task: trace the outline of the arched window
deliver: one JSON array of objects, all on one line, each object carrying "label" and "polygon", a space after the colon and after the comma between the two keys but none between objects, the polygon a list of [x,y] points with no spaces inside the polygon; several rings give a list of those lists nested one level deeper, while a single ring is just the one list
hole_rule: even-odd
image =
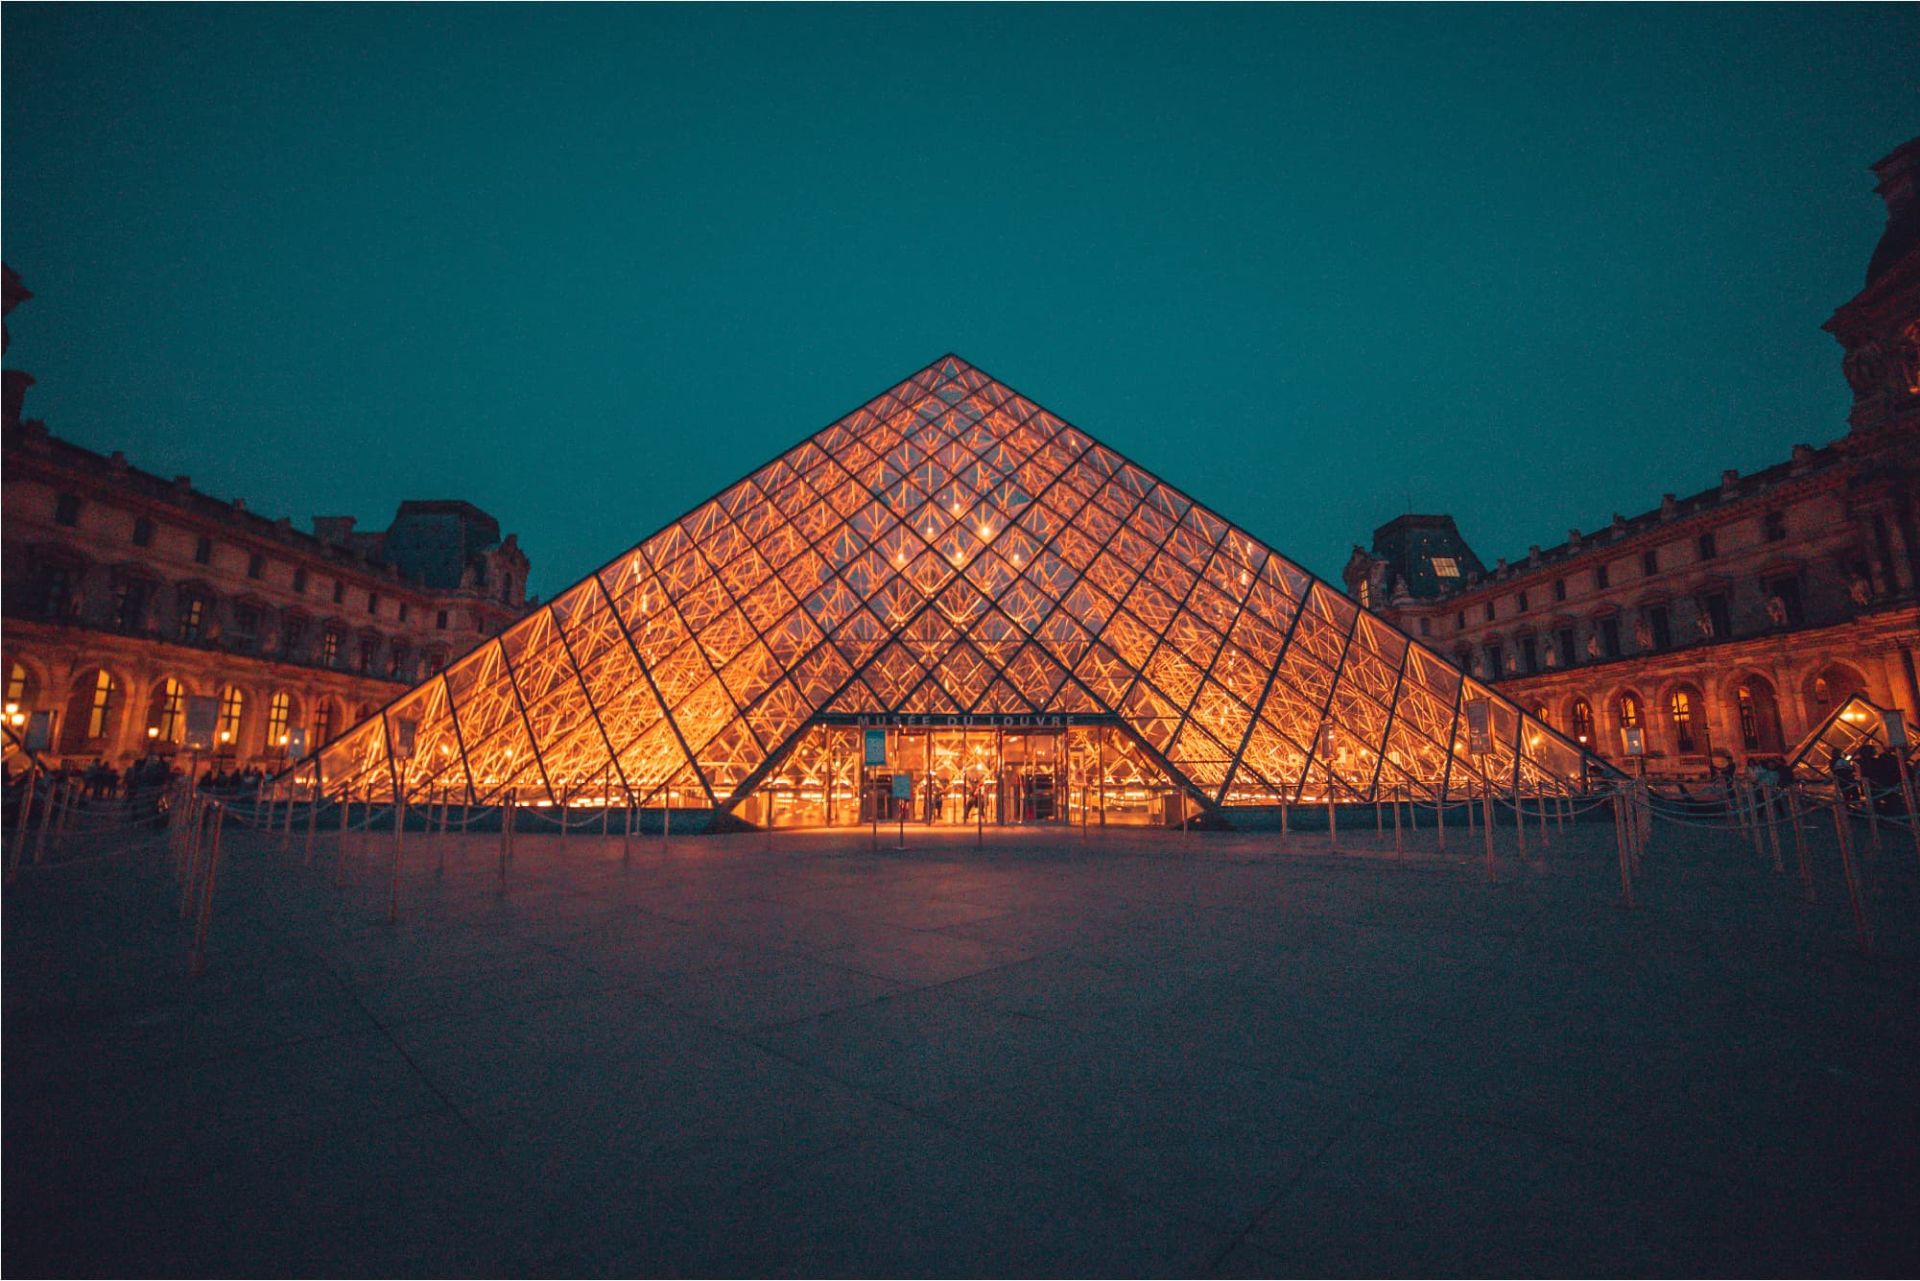
[{"label": "arched window", "polygon": [[289,728],[292,712],[292,702],[290,694],[285,691],[276,691],[270,696],[266,741],[270,751],[287,745]]},{"label": "arched window", "polygon": [[331,741],[337,729],[335,704],[332,699],[322,697],[319,702],[316,713],[314,728],[315,746],[323,745]]},{"label": "arched window", "polygon": [[1636,696],[1630,693],[1620,695],[1618,712],[1620,724],[1623,729],[1640,727],[1641,722],[1641,713],[1639,701]]},{"label": "arched window", "polygon": [[119,693],[117,682],[104,668],[95,673],[91,696],[88,706],[87,735],[89,739],[105,738],[111,728]]},{"label": "arched window", "polygon": [[1758,750],[1760,743],[1757,715],[1751,690],[1743,685],[1735,692],[1743,744],[1747,750]]},{"label": "arched window", "polygon": [[1541,704],[1534,707],[1533,712],[1534,718],[1543,725],[1551,727],[1552,723],[1549,714],[1549,710],[1545,704]]},{"label": "arched window", "polygon": [[1677,750],[1682,753],[1691,753],[1697,750],[1694,726],[1692,699],[1686,690],[1676,690],[1670,698],[1670,712]]},{"label": "arched window", "polygon": [[1823,709],[1831,705],[1832,700],[1829,684],[1825,677],[1816,677],[1813,683],[1813,700],[1817,708]]},{"label": "arched window", "polygon": [[217,745],[221,748],[233,747],[239,742],[241,722],[245,705],[244,693],[238,687],[228,686],[221,690],[216,731]]},{"label": "arched window", "polygon": [[10,724],[17,722],[23,725],[34,698],[37,693],[30,674],[22,664],[16,662],[9,664],[4,693],[5,714]]},{"label": "arched window", "polygon": [[147,711],[147,738],[150,743],[181,743],[184,738],[184,709],[185,691],[181,682],[173,678],[165,678],[154,689]]},{"label": "arched window", "polygon": [[1572,705],[1571,712],[1572,726],[1576,739],[1583,744],[1589,743],[1593,734],[1593,712],[1590,703],[1583,698],[1576,698]]},{"label": "arched window", "polygon": [[1749,752],[1776,752],[1782,749],[1778,704],[1772,685],[1765,678],[1755,674],[1747,677],[1735,691],[1735,701],[1743,744]]}]

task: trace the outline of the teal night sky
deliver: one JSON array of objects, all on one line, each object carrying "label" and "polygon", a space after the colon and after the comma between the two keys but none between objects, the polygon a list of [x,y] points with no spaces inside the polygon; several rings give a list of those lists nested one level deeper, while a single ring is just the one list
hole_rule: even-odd
[{"label": "teal night sky", "polygon": [[468,497],[519,534],[549,595],[740,474],[946,351],[958,352],[1329,577],[1374,526],[1407,508],[1451,511],[1488,562],[1702,487],[1845,432],[1839,349],[1818,326],[1858,288],[1884,216],[1865,167],[1920,130],[1920,7],[1596,7],[136,7],[8,5],[4,14],[4,255],[38,296],[13,316],[10,362],[39,378],[27,408],[60,434],[272,514],[350,513],[382,525],[402,497]]}]

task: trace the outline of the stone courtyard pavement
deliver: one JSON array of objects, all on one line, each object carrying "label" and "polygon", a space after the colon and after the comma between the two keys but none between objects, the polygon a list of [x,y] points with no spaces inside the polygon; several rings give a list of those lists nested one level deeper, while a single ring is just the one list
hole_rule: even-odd
[{"label": "stone courtyard pavement", "polygon": [[1856,953],[1831,840],[1815,847],[1818,904],[1725,837],[1657,830],[1637,912],[1618,911],[1612,828],[1585,828],[1526,864],[1505,853],[1496,886],[1472,858],[1327,852],[1325,838],[1120,832],[1107,839],[909,832],[904,853],[859,833],[637,840],[624,867],[618,839],[522,835],[504,893],[492,836],[447,842],[444,875],[426,838],[408,836],[395,926],[386,923],[390,836],[374,835],[336,890],[331,836],[314,862],[245,832],[228,840],[206,977],[189,979],[174,885],[163,866],[126,859],[29,873],[4,899],[4,1270],[9,1274],[1113,1275],[1906,1274],[1920,1266],[1920,878],[1912,850],[1891,838],[1868,873],[1880,954]]}]

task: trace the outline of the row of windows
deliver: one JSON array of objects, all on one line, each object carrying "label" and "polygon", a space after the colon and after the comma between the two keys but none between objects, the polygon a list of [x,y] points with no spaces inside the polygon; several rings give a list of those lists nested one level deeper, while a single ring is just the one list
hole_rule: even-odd
[{"label": "row of windows", "polygon": [[[1742,748],[1750,752],[1783,750],[1777,707],[1771,689],[1745,683],[1735,690],[1735,710]],[[1688,689],[1678,689],[1669,694],[1665,721],[1674,751],[1691,755],[1705,750],[1704,715],[1696,704],[1696,695]],[[1614,710],[1621,738],[1618,750],[1623,753],[1627,750],[1628,730],[1647,730],[1640,697],[1629,692],[1619,695]],[[1570,704],[1568,732],[1580,743],[1599,747],[1592,704],[1582,696]],[[1535,715],[1549,726],[1555,721],[1545,705],[1535,707]]]},{"label": "row of windows", "polygon": [[[1515,637],[1511,651],[1498,638],[1482,647],[1489,675],[1534,674],[1544,669],[1542,644],[1551,647],[1555,662],[1544,666],[1573,667],[1583,660],[1611,660],[1624,655],[1620,614],[1608,614],[1593,619],[1588,643],[1582,651],[1574,626],[1563,626],[1538,637],[1528,632]],[[1637,652],[1663,652],[1676,646],[1671,606],[1663,603],[1642,607],[1634,638]],[[1798,626],[1805,621],[1798,580],[1790,575],[1763,582],[1771,623],[1778,626]],[[1730,601],[1725,591],[1704,594],[1695,601],[1695,629],[1700,640],[1725,639],[1733,634]],[[1471,667],[1473,650],[1463,647],[1455,652],[1456,661],[1463,669]]]},{"label": "row of windows", "polygon": [[[83,500],[73,493],[61,493],[56,498],[54,522],[69,527],[78,525]],[[143,515],[135,518],[132,530],[132,541],[135,546],[148,547],[152,544],[155,528],[151,518]],[[195,541],[194,563],[211,566],[214,550],[213,538],[201,534]],[[255,580],[264,579],[268,560],[263,553],[253,552],[248,555],[247,578]],[[295,565],[290,586],[296,594],[306,594],[310,574],[305,566]],[[347,585],[345,580],[337,579],[332,584],[332,599],[335,604],[345,604]],[[366,612],[378,615],[381,600],[380,593],[369,589],[365,598]],[[397,603],[397,621],[405,623],[410,617],[410,602],[402,600]],[[449,611],[443,609],[436,612],[436,629],[447,630],[450,624]],[[503,583],[502,602],[511,605],[511,581]],[[473,626],[476,631],[484,631],[484,622],[476,615]]]},{"label": "row of windows", "polygon": [[[1787,536],[1785,513],[1769,512],[1762,519],[1762,535],[1766,542],[1782,542]],[[1718,558],[1717,531],[1706,531],[1697,536],[1695,549],[1697,561],[1702,562]],[[1660,550],[1654,547],[1641,553],[1641,571],[1643,579],[1656,577],[1661,573]],[[1599,565],[1592,571],[1593,587],[1596,591],[1610,590],[1612,565]],[[1565,577],[1553,580],[1551,588],[1553,600],[1557,603],[1567,601],[1568,585]],[[1529,592],[1520,589],[1514,596],[1515,613],[1524,614],[1530,609]],[[1484,621],[1495,621],[1497,601],[1490,599],[1483,605]],[[1466,628],[1466,610],[1456,612],[1455,628],[1460,631]]]},{"label": "row of windows", "polygon": [[[234,684],[219,687],[213,735],[216,753],[269,754],[290,747],[294,727],[302,725],[300,700],[289,690],[276,690],[268,696],[264,724],[254,742],[243,739],[250,702],[247,692]],[[65,702],[59,736],[62,751],[100,750],[100,741],[117,735],[125,694],[120,682],[106,669],[97,669],[77,678]],[[149,748],[180,747],[186,742],[186,687],[178,678],[166,677],[156,683],[147,702],[140,736]],[[343,727],[343,712],[332,697],[316,699],[307,741],[310,750],[331,740]],[[4,696],[8,709],[26,709],[37,703],[41,692],[22,663],[9,664]],[[360,708],[361,717],[371,714],[371,706]]]}]

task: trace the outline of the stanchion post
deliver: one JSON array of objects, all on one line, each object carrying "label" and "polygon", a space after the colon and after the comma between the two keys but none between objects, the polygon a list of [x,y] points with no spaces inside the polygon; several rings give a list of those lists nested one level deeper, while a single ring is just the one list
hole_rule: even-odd
[{"label": "stanchion post", "polygon": [[10,885],[18,878],[25,847],[30,816],[35,804],[38,779],[38,762],[30,759],[27,776],[23,783],[20,813],[17,817],[14,841],[5,882]]},{"label": "stanchion post", "polygon": [[1769,786],[1761,785],[1756,788],[1760,796],[1767,838],[1774,870],[1778,874],[1784,874],[1784,865],[1778,830],[1778,798],[1776,790]]},{"label": "stanchion post", "polygon": [[397,909],[398,887],[406,818],[406,802],[403,788],[396,788],[393,811],[394,827],[392,861],[390,872],[390,888],[387,920],[389,924],[397,924]]},{"label": "stanchion post", "polygon": [[1914,784],[1906,761],[1905,748],[1890,748],[1899,768],[1899,785],[1910,834],[1914,842],[1916,857],[1920,857],[1920,806],[1916,806]]},{"label": "stanchion post", "polygon": [[312,866],[321,794],[319,775],[316,766],[309,802],[309,820],[307,828],[304,857],[305,866]]},{"label": "stanchion post", "polygon": [[1793,833],[1799,882],[1806,902],[1810,904],[1814,902],[1814,885],[1806,849],[1805,836],[1801,821],[1798,794],[1798,785],[1790,779],[1787,790],[1789,817]]},{"label": "stanchion post", "polygon": [[1445,789],[1444,784],[1436,793],[1435,810],[1438,851],[1443,854],[1447,852],[1447,819]]},{"label": "stanchion post", "polygon": [[1525,861],[1528,855],[1525,827],[1524,799],[1520,790],[1518,774],[1516,773],[1513,789],[1513,806],[1515,818],[1516,838],[1516,854],[1518,859]]},{"label": "stanchion post", "polygon": [[1396,785],[1393,797],[1393,814],[1394,848],[1396,861],[1404,860],[1404,847],[1401,820],[1401,801],[1399,789]]},{"label": "stanchion post", "polygon": [[350,822],[351,804],[350,793],[343,787],[341,800],[338,844],[335,868],[335,887],[342,887],[346,884],[345,867]]},{"label": "stanchion post", "polygon": [[195,978],[203,977],[206,969],[206,947],[220,856],[225,807],[216,805],[213,809],[213,830],[204,881],[199,897],[198,912],[190,958],[191,975]]},{"label": "stanchion post", "polygon": [[1852,855],[1850,833],[1850,821],[1844,797],[1836,790],[1836,803],[1833,811],[1837,838],[1850,905],[1855,924],[1857,946],[1863,954],[1872,954],[1872,934]]},{"label": "stanchion post", "polygon": [[1860,781],[1861,786],[1860,790],[1865,802],[1865,809],[1873,854],[1877,856],[1881,854],[1883,848],[1877,814],[1877,807],[1872,780],[1862,777]]},{"label": "stanchion post", "polygon": [[1622,796],[1617,792],[1610,798],[1616,838],[1616,847],[1621,885],[1620,907],[1632,911],[1636,906],[1626,832],[1625,804]]},{"label": "stanchion post", "polygon": [[1490,780],[1484,788],[1483,797],[1482,825],[1487,879],[1490,884],[1495,882],[1496,878],[1493,824],[1493,788]]}]

